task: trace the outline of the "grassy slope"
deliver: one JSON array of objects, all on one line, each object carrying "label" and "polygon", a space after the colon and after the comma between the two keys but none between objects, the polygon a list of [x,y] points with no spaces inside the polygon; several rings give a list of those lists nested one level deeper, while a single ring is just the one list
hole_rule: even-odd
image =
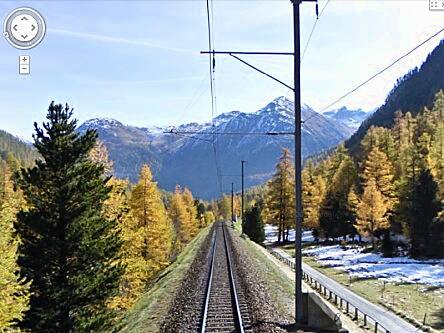
[{"label": "grassy slope", "polygon": [[[376,304],[380,302],[394,306],[395,309],[412,317],[421,322],[423,321],[425,313],[427,313],[426,324],[436,329],[444,331],[444,292],[443,288],[434,288],[418,284],[402,284],[386,283],[384,288],[383,282],[377,279],[351,279],[346,272],[330,267],[323,266],[312,257],[304,256],[304,262],[336,281],[342,284],[359,295]],[[293,245],[283,247],[289,254],[294,255]]]},{"label": "grassy slope", "polygon": [[177,260],[168,267],[161,273],[160,277],[156,282],[140,299],[127,314],[120,325],[120,332],[131,333],[144,332],[159,332],[159,328],[163,321],[172,301],[175,295],[174,291],[178,289],[183,277],[190,266],[195,256],[203,241],[211,229],[211,225],[200,232],[196,237],[183,251],[178,257]]}]

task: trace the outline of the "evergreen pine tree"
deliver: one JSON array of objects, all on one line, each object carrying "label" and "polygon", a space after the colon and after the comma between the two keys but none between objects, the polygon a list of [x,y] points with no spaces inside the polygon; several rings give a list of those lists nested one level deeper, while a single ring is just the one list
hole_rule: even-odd
[{"label": "evergreen pine tree", "polygon": [[117,292],[123,268],[120,264],[118,258],[121,243],[115,231],[117,222],[105,218],[103,214],[103,204],[111,190],[104,175],[104,166],[91,161],[87,156],[96,143],[97,133],[90,129],[82,136],[76,130],[77,121],[72,119],[72,109],[51,103],[48,110],[47,120],[40,129],[35,122],[34,146],[41,155],[41,160],[36,161],[36,166],[20,173],[18,182],[29,205],[29,210],[20,212],[15,227],[22,242],[19,247],[20,256],[18,261],[23,277],[32,281],[31,288],[30,308],[22,324],[23,328],[31,329],[35,332],[88,332],[103,329],[113,317],[113,313],[106,305],[107,299]]},{"label": "evergreen pine tree", "polygon": [[[438,189],[440,198],[444,207],[444,93],[441,89],[436,95],[434,105],[432,111],[434,115],[435,122],[434,126],[435,132],[432,138],[431,146],[430,151],[430,167],[433,175],[438,185]],[[442,211],[441,215],[444,221],[444,211]]]},{"label": "evergreen pine tree", "polygon": [[409,231],[411,242],[411,255],[414,257],[426,256],[429,252],[430,240],[430,234],[432,225],[437,216],[440,206],[437,201],[436,196],[438,189],[437,185],[432,176],[429,170],[423,170],[420,173],[414,183],[410,197],[409,208],[410,218]]},{"label": "evergreen pine tree", "polygon": [[258,203],[254,205],[254,206],[248,209],[245,213],[245,221],[243,225],[243,232],[248,235],[250,239],[257,243],[262,243],[265,239],[264,225],[263,224],[261,214],[261,209]]}]

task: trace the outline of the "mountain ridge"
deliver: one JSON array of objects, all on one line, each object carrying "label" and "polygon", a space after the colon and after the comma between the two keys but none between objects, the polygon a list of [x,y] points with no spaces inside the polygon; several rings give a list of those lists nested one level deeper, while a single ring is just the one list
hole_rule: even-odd
[{"label": "mountain ridge", "polygon": [[361,108],[357,109],[350,109],[345,106],[340,107],[340,108],[328,111],[323,112],[322,114],[330,119],[336,120],[346,126],[351,128],[356,131],[365,119],[371,115],[375,110],[369,111],[365,111]]},{"label": "mountain ridge", "polygon": [[394,115],[396,111],[407,112],[411,112],[414,116],[425,107],[431,107],[434,100],[435,95],[440,89],[444,89],[444,39],[442,39],[438,45],[427,57],[420,67],[416,67],[399,79],[388,95],[383,105],[378,108],[374,113],[363,122],[359,128],[346,142],[346,146],[352,153],[357,154],[359,151],[359,146],[360,142],[369,128],[373,126],[391,127],[394,122]]},{"label": "mountain ridge", "polygon": [[[269,132],[285,133],[294,132],[293,102],[282,96],[275,99],[262,108],[252,113],[237,111],[226,112],[217,116],[214,123],[190,123],[167,128],[152,127],[138,127],[126,125],[114,119],[94,119],[87,121],[79,127],[79,131],[84,131],[89,127],[97,130],[100,138],[108,148],[110,157],[114,162],[116,176],[136,181],[141,165],[148,162],[161,187],[168,190],[173,190],[176,184],[190,187],[196,195],[205,198],[213,198],[219,195],[220,190],[216,175],[215,156],[212,143],[213,139],[212,130],[216,133],[217,164],[223,174],[230,175],[239,174],[239,160],[248,160],[246,183],[247,187],[262,183],[270,177],[283,147],[288,147],[293,150],[293,135],[265,135]],[[302,108],[302,119],[311,119],[302,128],[303,143],[302,152],[305,157],[333,147],[350,136],[353,130],[318,113],[305,104]],[[223,175],[224,184],[234,182],[239,183],[236,177],[229,179]],[[197,134],[187,135],[179,132],[197,132]],[[219,135],[225,133],[235,133],[232,135]],[[171,134],[163,133],[170,130]],[[223,191],[228,192],[226,186]]]}]

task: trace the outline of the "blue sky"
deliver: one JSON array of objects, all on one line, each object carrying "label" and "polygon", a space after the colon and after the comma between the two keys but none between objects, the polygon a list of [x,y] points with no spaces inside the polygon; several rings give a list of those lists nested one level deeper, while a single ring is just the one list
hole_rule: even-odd
[{"label": "blue sky", "polygon": [[[209,91],[208,58],[198,53],[207,48],[206,5],[204,0],[180,1],[150,0],[142,1],[0,1],[0,16],[3,20],[10,11],[18,7],[27,6],[35,8],[45,17],[48,32],[42,43],[32,50],[20,51],[9,45],[4,38],[0,38],[0,128],[27,139],[32,135],[34,121],[43,121],[49,101],[67,102],[75,108],[75,115],[81,122],[94,117],[112,117],[130,125],[145,126],[157,125],[164,126],[194,121],[210,121],[211,113]],[[331,0],[320,19],[302,64],[302,101],[319,110],[414,46],[444,25],[444,12],[429,12],[428,1]],[[214,0],[214,41],[216,50],[292,51],[292,17],[290,1]],[[291,97],[290,91],[226,56],[216,58],[217,113],[235,110],[253,112],[277,96],[284,95]],[[442,34],[374,81],[337,105],[369,110],[381,105],[397,78],[422,62],[426,56],[438,43]],[[292,58],[279,57],[247,56],[248,61],[292,85]],[[301,10],[302,46],[304,46],[315,19],[314,4],[304,3]],[[31,55],[31,76],[18,76],[18,55]],[[327,0],[319,0],[319,7],[323,7]]]}]

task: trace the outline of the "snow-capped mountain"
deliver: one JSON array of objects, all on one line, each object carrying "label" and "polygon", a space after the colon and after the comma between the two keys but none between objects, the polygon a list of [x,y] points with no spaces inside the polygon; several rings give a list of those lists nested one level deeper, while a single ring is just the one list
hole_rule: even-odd
[{"label": "snow-capped mountain", "polygon": [[120,122],[112,118],[95,118],[88,120],[82,124],[82,126],[90,128],[101,128],[106,129],[116,127],[123,127],[124,125]]},{"label": "snow-capped mountain", "polygon": [[[117,176],[136,181],[141,165],[147,162],[152,168],[155,176],[161,187],[171,190],[178,184],[190,187],[195,194],[201,197],[208,198],[219,196],[220,190],[216,175],[216,161],[221,174],[228,175],[235,175],[239,173],[240,160],[247,160],[246,185],[251,186],[265,182],[271,175],[283,147],[293,148],[293,136],[287,134],[294,131],[294,109],[293,102],[280,96],[261,109],[253,113],[234,111],[216,116],[214,124],[206,123],[202,124],[194,123],[185,124],[172,128],[159,129],[141,128],[124,125],[116,120],[104,119],[94,119],[83,124],[78,130],[83,131],[87,128],[96,128],[100,138],[108,148]],[[350,136],[353,131],[348,127],[333,120],[328,120],[305,104],[302,108],[302,120],[307,119],[302,128],[302,152],[305,157],[333,147]],[[222,191],[227,191],[232,182],[239,184],[238,177],[223,177]],[[214,152],[212,130],[216,133],[216,156]],[[277,133],[288,133],[283,135],[265,135],[270,132]],[[197,132],[203,133],[190,135],[182,132]],[[239,133],[248,133],[240,136]],[[167,134],[161,132],[172,132]]]},{"label": "snow-capped mountain", "polygon": [[324,112],[323,115],[329,118],[337,121],[348,127],[352,128],[353,130],[357,130],[361,124],[367,117],[373,113],[373,111],[367,112],[361,109],[351,110],[344,106],[341,108],[329,111]]}]

